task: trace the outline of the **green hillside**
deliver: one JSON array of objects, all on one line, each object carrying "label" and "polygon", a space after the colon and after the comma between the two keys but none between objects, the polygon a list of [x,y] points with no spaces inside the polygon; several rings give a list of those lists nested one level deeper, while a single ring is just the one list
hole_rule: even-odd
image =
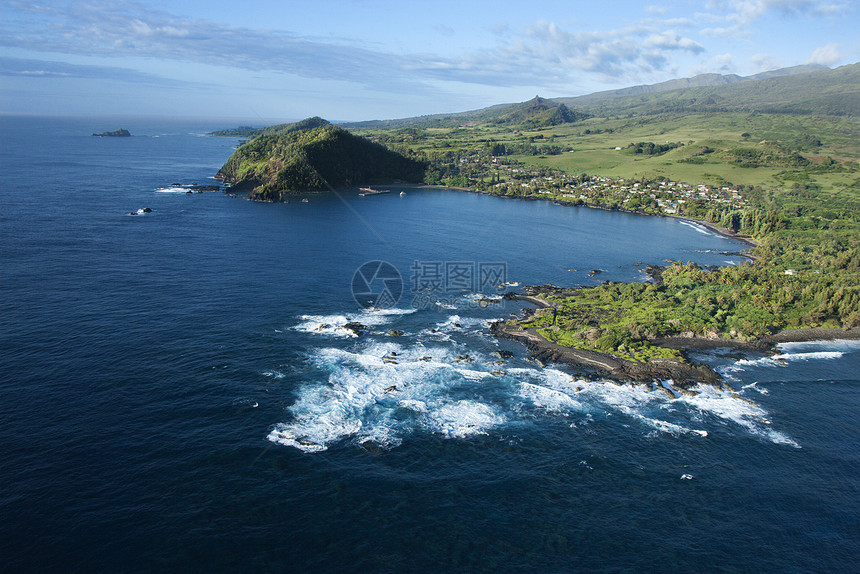
[{"label": "green hillside", "polygon": [[657,348],[665,337],[679,336],[752,342],[777,331],[816,327],[843,328],[860,326],[860,63],[836,69],[747,79],[676,89],[640,90],[630,94],[555,100],[578,113],[574,121],[526,123],[518,113],[544,103],[547,99],[498,106],[464,114],[419,118],[384,125],[368,124],[355,132],[427,162],[426,181],[508,197],[551,200],[556,203],[698,219],[757,242],[754,265],[711,270],[677,261],[663,272],[663,284],[647,286],[610,284],[563,294],[545,293],[541,296],[554,305],[519,323],[521,328],[533,328],[546,340],[570,347],[602,351],[637,362],[663,357],[672,349]]},{"label": "green hillside", "polygon": [[405,127],[419,127],[451,128],[469,124],[482,123],[520,129],[534,129],[575,122],[586,119],[588,115],[576,110],[561,102],[537,96],[531,100],[520,103],[495,105],[481,110],[462,113],[435,115],[395,120],[378,120],[343,124],[345,128],[352,130],[373,129],[395,129]]},{"label": "green hillside", "polygon": [[503,118],[516,116],[521,110],[537,102],[544,106],[565,105],[576,117],[569,121],[578,121],[587,117],[611,118],[634,115],[649,115],[665,113],[726,112],[744,112],[835,115],[856,116],[860,111],[860,63],[831,70],[818,66],[798,66],[755,75],[746,78],[734,75],[705,74],[692,78],[672,80],[658,84],[600,92],[583,96],[546,99],[537,97],[527,102],[495,105],[487,108],[459,113],[439,114],[409,118],[355,122],[342,125],[350,130],[381,129],[394,129],[406,127],[449,128],[475,123],[499,123]]},{"label": "green hillside", "polygon": [[249,198],[266,201],[278,201],[288,193],[306,191],[323,191],[331,188],[397,181],[421,181],[425,165],[359,136],[354,135],[319,118],[310,118],[301,122],[268,128],[259,136],[237,149],[218,172],[217,176],[237,189],[250,189]]},{"label": "green hillside", "polygon": [[520,326],[536,329],[545,339],[567,346],[611,353],[637,362],[663,357],[672,349],[656,348],[663,338],[681,335],[740,341],[755,340],[780,330],[817,327],[846,328],[860,325],[860,63],[832,70],[766,75],[723,83],[713,78],[696,80],[699,85],[673,90],[674,82],[628,94],[557,100],[535,99],[518,104],[505,104],[472,112],[349,125],[351,133],[316,118],[270,128],[237,151],[219,173],[226,181],[252,188],[251,198],[277,200],[290,191],[325,189],[325,180],[336,187],[389,179],[420,180],[507,197],[549,200],[560,204],[694,218],[756,242],[754,265],[710,271],[678,261],[664,271],[662,285],[604,285],[561,295],[546,294],[554,308],[535,315]]},{"label": "green hillside", "polygon": [[615,97],[610,93],[605,93],[605,97],[559,98],[558,101],[577,108],[588,114],[604,117],[617,116],[623,114],[652,114],[672,112],[743,112],[834,115],[855,116],[860,112],[860,63],[832,70],[828,69],[805,73],[735,82],[724,85],[702,86]]}]

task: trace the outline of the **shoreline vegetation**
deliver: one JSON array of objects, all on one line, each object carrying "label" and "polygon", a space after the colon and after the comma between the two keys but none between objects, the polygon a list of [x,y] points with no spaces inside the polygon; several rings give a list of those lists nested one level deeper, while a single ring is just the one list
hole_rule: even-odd
[{"label": "shoreline vegetation", "polygon": [[[668,91],[645,96],[589,100],[535,100],[446,116],[358,124],[337,130],[319,118],[268,128],[237,150],[218,174],[225,182],[252,190],[248,199],[275,201],[288,199],[291,193],[326,189],[323,179],[338,188],[406,181],[420,187],[442,187],[508,198],[677,218],[747,245],[740,254],[751,259],[747,264],[713,268],[680,261],[648,266],[651,283],[606,282],[592,287],[533,286],[506,296],[536,305],[516,317],[492,325],[493,334],[523,342],[542,362],[557,362],[619,380],[646,381],[671,378],[680,390],[696,382],[721,383],[717,372],[691,362],[685,350],[720,347],[772,352],[778,342],[860,337],[860,156],[856,93],[860,64],[850,66],[728,86]],[[347,164],[366,149],[386,150],[386,165],[396,169],[375,173],[355,169],[346,174],[332,167]],[[828,85],[829,94],[819,102],[820,85]],[[783,101],[775,108],[770,98],[778,92]]]},{"label": "shoreline vegetation", "polygon": [[[713,330],[702,334],[692,331],[681,332],[660,336],[648,336],[641,348],[647,352],[637,352],[635,346],[598,350],[601,329],[608,321],[601,323],[601,319],[585,321],[591,329],[580,337],[584,345],[565,345],[541,330],[541,312],[552,311],[555,323],[564,310],[564,300],[609,285],[646,285],[641,283],[605,283],[599,286],[566,288],[552,285],[522,287],[523,294],[511,291],[504,294],[504,299],[526,302],[536,307],[523,309],[519,317],[491,323],[489,332],[499,338],[516,341],[524,345],[531,358],[543,364],[565,364],[580,376],[608,378],[614,381],[647,385],[658,380],[672,380],[671,386],[659,387],[670,393],[689,393],[692,386],[701,383],[718,386],[726,386],[721,376],[705,365],[692,362],[688,357],[688,350],[730,349],[775,354],[778,343],[828,340],[860,340],[860,327],[828,327],[814,326],[780,330],[771,330],[757,336],[744,336],[738,332],[728,337]],[[748,245],[740,254],[754,263],[757,259],[752,251],[761,244],[753,238],[706,221],[683,216],[660,214],[639,214],[653,216],[669,217],[704,227],[711,232]],[[543,197],[515,197],[492,194],[469,188],[416,183],[380,184],[378,188],[417,189],[444,189],[532,201],[552,201]],[[647,264],[647,273],[656,287],[663,283],[663,272],[672,268]],[[696,264],[687,264],[698,270]],[[715,268],[711,272],[728,268]]]}]

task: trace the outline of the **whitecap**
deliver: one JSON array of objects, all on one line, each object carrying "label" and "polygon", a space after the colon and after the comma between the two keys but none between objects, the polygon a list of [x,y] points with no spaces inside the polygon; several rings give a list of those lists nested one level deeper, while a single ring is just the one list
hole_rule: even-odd
[{"label": "whitecap", "polygon": [[776,355],[772,358],[777,361],[781,360],[788,361],[801,361],[816,360],[837,359],[843,357],[845,353],[841,351],[817,351],[813,352],[787,353]]},{"label": "whitecap", "polygon": [[355,337],[359,336],[353,330],[343,327],[352,320],[344,315],[301,315],[299,318],[301,322],[293,327],[294,330],[315,334],[320,334],[341,337]]},{"label": "whitecap", "polygon": [[190,191],[192,191],[190,188],[178,186],[170,186],[172,187],[159,188],[154,191],[160,193],[170,193],[185,194]]},{"label": "whitecap", "polygon": [[326,384],[308,384],[299,389],[298,400],[287,409],[292,416],[290,421],[277,425],[268,435],[269,440],[308,452],[319,452],[342,440],[349,440],[361,444],[368,440],[382,448],[392,448],[400,444],[403,436],[422,427],[449,437],[460,437],[484,432],[506,419],[493,408],[477,401],[457,399],[455,390],[478,382],[490,374],[474,368],[467,368],[452,364],[456,360],[450,348],[427,348],[420,344],[408,348],[393,342],[370,342],[356,352],[333,348],[320,349],[311,357],[317,367],[329,373]]},{"label": "whitecap", "polygon": [[369,309],[352,315],[341,314],[323,315],[302,315],[298,317],[300,322],[292,328],[302,332],[346,338],[353,338],[359,336],[356,332],[344,326],[348,323],[356,322],[369,327],[378,327],[386,324],[399,316],[415,313],[415,309]]},{"label": "whitecap", "polygon": [[787,353],[796,353],[814,350],[820,350],[839,351],[845,353],[860,351],[860,340],[834,339],[836,340],[825,340],[801,342],[790,342],[777,344],[777,348],[781,351]]},{"label": "whitecap", "polygon": [[431,429],[447,437],[463,438],[474,434],[486,434],[489,429],[505,422],[505,417],[497,412],[494,408],[487,404],[471,400],[460,400],[456,402],[444,404],[429,413],[429,419],[428,424]]},{"label": "whitecap", "polygon": [[462,317],[456,314],[450,316],[444,321],[437,323],[437,329],[442,330],[473,328],[479,326],[484,327],[490,323],[491,319],[474,317]]},{"label": "whitecap", "polygon": [[684,396],[677,399],[703,412],[733,423],[745,429],[752,434],[769,440],[777,444],[783,444],[800,448],[799,444],[787,435],[767,427],[771,424],[767,417],[767,411],[760,406],[744,399],[732,391],[718,389],[708,385],[699,385],[694,389],[698,392],[693,396]]},{"label": "whitecap", "polygon": [[680,224],[694,229],[700,233],[710,236],[714,236],[717,235],[710,231],[705,227],[699,224],[688,221],[683,220],[679,220]]},{"label": "whitecap", "polygon": [[569,395],[559,390],[540,385],[524,382],[519,383],[519,395],[527,399],[536,406],[548,412],[562,413],[565,414],[571,411],[581,411],[584,407],[579,401],[575,400]]},{"label": "whitecap", "polygon": [[747,389],[755,390],[756,391],[763,395],[768,395],[769,391],[767,389],[758,386],[758,381],[751,383],[743,386],[742,389],[746,390]]},{"label": "whitecap", "polygon": [[722,374],[734,372],[752,367],[785,367],[789,362],[817,360],[829,360],[841,358],[845,355],[845,351],[811,351],[805,352],[784,353],[755,359],[741,359],[736,361],[732,364],[724,366],[719,369]]}]

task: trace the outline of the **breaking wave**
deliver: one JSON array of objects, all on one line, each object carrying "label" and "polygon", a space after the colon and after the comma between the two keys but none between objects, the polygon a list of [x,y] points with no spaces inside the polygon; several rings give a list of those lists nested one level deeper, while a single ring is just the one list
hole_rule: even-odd
[{"label": "breaking wave", "polygon": [[[550,417],[572,419],[571,429],[581,422],[611,421],[614,415],[644,435],[686,437],[692,440],[706,440],[715,428],[723,432],[732,428],[767,441],[800,448],[796,440],[773,428],[767,410],[735,391],[703,385],[681,394],[668,381],[649,385],[623,385],[607,381],[585,381],[554,367],[538,368],[518,359],[501,360],[499,353],[473,351],[481,346],[457,341],[451,336],[476,338],[483,320],[453,315],[435,325],[436,338],[426,335],[428,330],[405,334],[397,339],[368,336],[348,349],[325,347],[311,352],[308,359],[321,374],[318,380],[305,383],[297,389],[297,399],[288,409],[288,420],[273,427],[267,439],[311,454],[343,443],[383,449],[395,448],[415,432],[431,433],[451,440],[495,433],[515,434],[522,424],[536,425]],[[316,324],[332,325],[348,320],[346,315],[303,317],[303,327],[319,333]],[[398,313],[368,313],[355,316],[355,320],[375,320],[378,326]],[[750,386],[749,391],[761,391]]]},{"label": "breaking wave", "polygon": [[692,228],[702,234],[710,236],[715,236],[716,234],[712,232],[703,226],[695,223],[683,220],[681,220],[678,222],[682,225]]}]

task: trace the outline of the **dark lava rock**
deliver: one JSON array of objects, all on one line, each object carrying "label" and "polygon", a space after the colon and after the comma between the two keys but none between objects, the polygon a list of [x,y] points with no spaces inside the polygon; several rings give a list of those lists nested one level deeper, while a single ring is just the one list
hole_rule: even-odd
[{"label": "dark lava rock", "polygon": [[348,329],[354,332],[358,336],[362,336],[367,332],[368,328],[364,325],[359,322],[352,321],[345,324],[344,328]]}]

